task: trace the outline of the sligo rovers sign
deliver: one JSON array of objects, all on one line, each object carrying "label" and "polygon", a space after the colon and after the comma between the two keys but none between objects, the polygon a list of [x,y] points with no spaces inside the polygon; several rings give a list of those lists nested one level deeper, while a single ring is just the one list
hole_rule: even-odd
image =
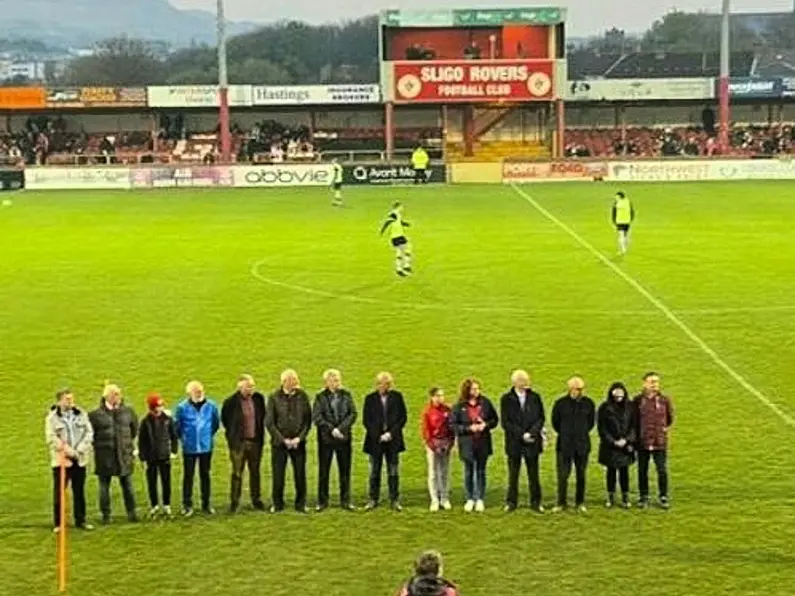
[{"label": "sligo rovers sign", "polygon": [[513,102],[548,101],[554,98],[553,72],[555,63],[549,60],[458,60],[460,61],[398,62],[393,65],[394,97],[397,103],[432,103],[509,101]]}]

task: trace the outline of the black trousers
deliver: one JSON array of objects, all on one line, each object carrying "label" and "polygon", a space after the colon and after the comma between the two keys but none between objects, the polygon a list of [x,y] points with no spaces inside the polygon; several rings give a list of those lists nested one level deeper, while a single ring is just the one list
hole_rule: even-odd
[{"label": "black trousers", "polygon": [[629,468],[625,466],[620,468],[608,467],[606,469],[606,484],[608,494],[613,495],[616,491],[616,485],[618,480],[622,494],[627,495],[630,489]]},{"label": "black trousers", "polygon": [[351,442],[345,442],[325,443],[319,440],[318,451],[319,470],[318,483],[318,505],[327,506],[329,502],[329,481],[332,459],[336,456],[339,479],[340,503],[343,507],[350,503],[350,487],[351,481],[352,447]]},{"label": "black trousers", "polygon": [[[74,521],[76,526],[83,526],[86,522],[86,503],[85,494],[86,468],[74,464],[66,469],[66,489],[71,485],[73,500]],[[54,527],[60,526],[61,518],[60,467],[52,467],[53,477],[53,501]]]},{"label": "black trousers", "polygon": [[415,168],[414,171],[415,177],[414,184],[427,184],[427,170],[423,168]]},{"label": "black trousers", "polygon": [[558,506],[567,506],[568,481],[571,474],[572,465],[575,469],[576,482],[575,501],[577,506],[584,504],[585,500],[586,480],[586,473],[589,454],[569,453],[557,453]]},{"label": "black trousers", "polygon": [[275,509],[280,510],[284,508],[284,498],[286,467],[289,458],[292,466],[295,490],[295,509],[303,509],[306,505],[307,489],[306,466],[306,448],[305,443],[301,443],[296,449],[288,449],[283,445],[273,447],[271,451],[272,473],[272,504]]},{"label": "black trousers", "polygon": [[231,473],[230,490],[230,501],[232,508],[237,508],[241,501],[244,468],[248,467],[249,477],[249,485],[251,500],[254,505],[261,503],[261,480],[260,469],[263,448],[258,442],[246,439],[238,449],[230,450]]},{"label": "black trousers", "polygon": [[211,494],[211,468],[212,452],[200,454],[184,454],[183,459],[184,468],[183,473],[183,505],[185,509],[193,509],[193,487],[196,468],[198,463],[200,482],[200,489],[202,508],[207,510],[210,506]]},{"label": "black trousers", "polygon": [[[98,476],[100,510],[104,519],[110,517],[111,511],[111,506],[110,487],[113,476]],[[128,515],[134,515],[136,507],[135,498],[135,493],[132,481],[132,474],[125,476],[120,476],[119,480],[122,492],[125,508]]]},{"label": "black trousers", "polygon": [[648,499],[649,495],[649,480],[648,473],[650,460],[653,459],[657,473],[659,496],[662,498],[668,498],[668,486],[667,455],[667,451],[650,451],[640,450],[638,453],[638,478],[640,499]]},{"label": "black trousers", "polygon": [[508,456],[508,488],[506,500],[507,504],[516,507],[518,504],[518,482],[523,462],[527,470],[530,498],[530,503],[532,507],[537,507],[541,504],[542,496],[539,468],[539,461],[540,453],[524,451],[518,456]]},{"label": "black trousers", "polygon": [[369,500],[374,503],[378,503],[380,499],[381,485],[381,474],[383,461],[386,461],[389,493],[389,498],[392,503],[399,501],[399,453],[390,451],[380,451],[382,452],[370,456],[369,493]]},{"label": "black trousers", "polygon": [[158,493],[158,477],[162,486],[162,505],[166,506],[170,506],[171,502],[171,466],[170,461],[151,461],[147,463],[146,476],[148,493],[151,507],[157,507],[160,503]]}]

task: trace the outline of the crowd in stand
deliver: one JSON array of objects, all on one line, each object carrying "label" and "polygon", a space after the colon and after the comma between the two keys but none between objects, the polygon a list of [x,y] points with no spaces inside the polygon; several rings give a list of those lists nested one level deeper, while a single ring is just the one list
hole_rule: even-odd
[{"label": "crowd in stand", "polygon": [[[316,429],[318,457],[317,513],[330,506],[329,479],[332,461],[337,460],[340,508],[354,512],[351,478],[355,426],[360,417],[353,395],[343,386],[340,372],[331,368],[323,373],[323,386],[311,403],[294,370],[282,372],[278,388],[266,397],[258,391],[250,374],[239,377],[235,392],[219,406],[196,380],[189,383],[172,415],[160,394],[150,394],[147,399],[148,412],[141,421],[117,385],[106,384],[98,407],[89,413],[75,405],[74,395],[67,389],[60,391],[46,419],[45,431],[53,477],[54,529],[61,530],[61,474],[65,474],[74,494],[74,520],[77,527],[89,530],[85,495],[86,471],[92,456],[99,485],[99,507],[103,524],[111,523],[110,486],[113,478],[119,478],[129,521],[138,521],[132,477],[136,458],[145,464],[151,516],[171,517],[171,463],[182,446],[182,516],[194,516],[193,485],[197,470],[200,478],[201,511],[213,515],[211,475],[216,433],[224,428],[231,465],[229,512],[236,513],[241,505],[244,470],[248,470],[252,508],[265,511],[260,482],[260,464],[269,438],[272,483],[270,513],[278,513],[285,509],[285,473],[289,461],[295,485],[294,506],[299,513],[307,513],[307,451],[311,430]],[[586,472],[591,450],[591,432],[597,426],[599,439],[598,460],[606,469],[607,506],[631,507],[629,468],[638,461],[639,508],[649,508],[649,464],[653,459],[658,473],[659,505],[669,507],[667,464],[668,433],[673,421],[672,401],[662,393],[657,373],[645,374],[642,391],[633,400],[624,383],[612,383],[599,409],[585,393],[585,384],[579,376],[569,379],[566,393],[556,401],[548,418],[541,396],[532,389],[528,373],[518,369],[511,374],[511,386],[495,405],[484,393],[479,382],[471,377],[462,383],[455,404],[447,405],[442,388],[431,388],[427,403],[420,416],[431,512],[451,509],[450,463],[455,445],[464,468],[465,513],[485,511],[488,463],[493,453],[493,435],[501,423],[508,466],[508,484],[504,509],[512,513],[519,505],[519,477],[523,466],[528,472],[530,507],[539,514],[544,512],[538,462],[552,435],[555,439],[558,487],[554,513],[568,507],[568,481],[573,468],[576,476],[575,506],[578,512],[586,512]],[[386,469],[389,503],[393,510],[400,512],[400,458],[408,446],[403,433],[409,417],[403,394],[396,389],[391,373],[378,373],[375,389],[365,397],[361,413],[363,432],[362,448],[370,463],[366,510],[374,510],[381,502],[382,469]],[[621,501],[615,500],[618,485]]]},{"label": "crowd in stand", "polygon": [[305,126],[290,127],[274,120],[264,120],[253,127],[246,139],[240,146],[238,161],[281,163],[287,161],[312,161],[316,157],[309,128]]},{"label": "crowd in stand", "polygon": [[[565,156],[576,158],[599,157],[684,157],[716,156],[720,154],[716,136],[699,127],[671,127],[660,129],[645,127],[633,127],[622,130],[614,128],[570,129],[565,132]],[[795,131],[792,126],[745,126],[737,125],[731,130],[729,155],[738,157],[773,156],[792,153],[795,149]]]}]

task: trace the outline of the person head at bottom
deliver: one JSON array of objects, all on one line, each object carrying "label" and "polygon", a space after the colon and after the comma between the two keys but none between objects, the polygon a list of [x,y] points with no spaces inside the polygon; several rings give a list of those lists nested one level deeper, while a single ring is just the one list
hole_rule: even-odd
[{"label": "person head at bottom", "polygon": [[456,586],[443,577],[443,562],[442,555],[436,551],[424,551],[415,562],[413,577],[400,589],[399,596],[460,596]]}]

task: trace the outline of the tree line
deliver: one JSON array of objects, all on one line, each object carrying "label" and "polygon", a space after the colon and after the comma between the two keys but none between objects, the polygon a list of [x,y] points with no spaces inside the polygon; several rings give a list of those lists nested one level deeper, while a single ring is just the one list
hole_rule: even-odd
[{"label": "tree line", "polygon": [[[228,45],[229,76],[231,84],[304,84],[371,83],[378,80],[379,49],[377,16],[370,16],[349,22],[316,26],[292,21],[266,26],[254,32],[231,38]],[[113,38],[97,44],[93,55],[76,58],[67,64],[63,72],[48,71],[46,84],[53,86],[141,86],[163,84],[214,84],[218,79],[216,48],[204,44],[164,53],[162,45],[129,38]],[[586,40],[582,46],[569,48],[571,52],[623,53],[639,51],[664,52],[717,52],[720,44],[720,18],[714,14],[673,11],[657,21],[643,34],[633,35],[615,28]],[[732,46],[735,51],[753,51],[762,47],[795,48],[795,13],[789,16],[771,20],[762,31],[736,18],[732,26]]]}]

